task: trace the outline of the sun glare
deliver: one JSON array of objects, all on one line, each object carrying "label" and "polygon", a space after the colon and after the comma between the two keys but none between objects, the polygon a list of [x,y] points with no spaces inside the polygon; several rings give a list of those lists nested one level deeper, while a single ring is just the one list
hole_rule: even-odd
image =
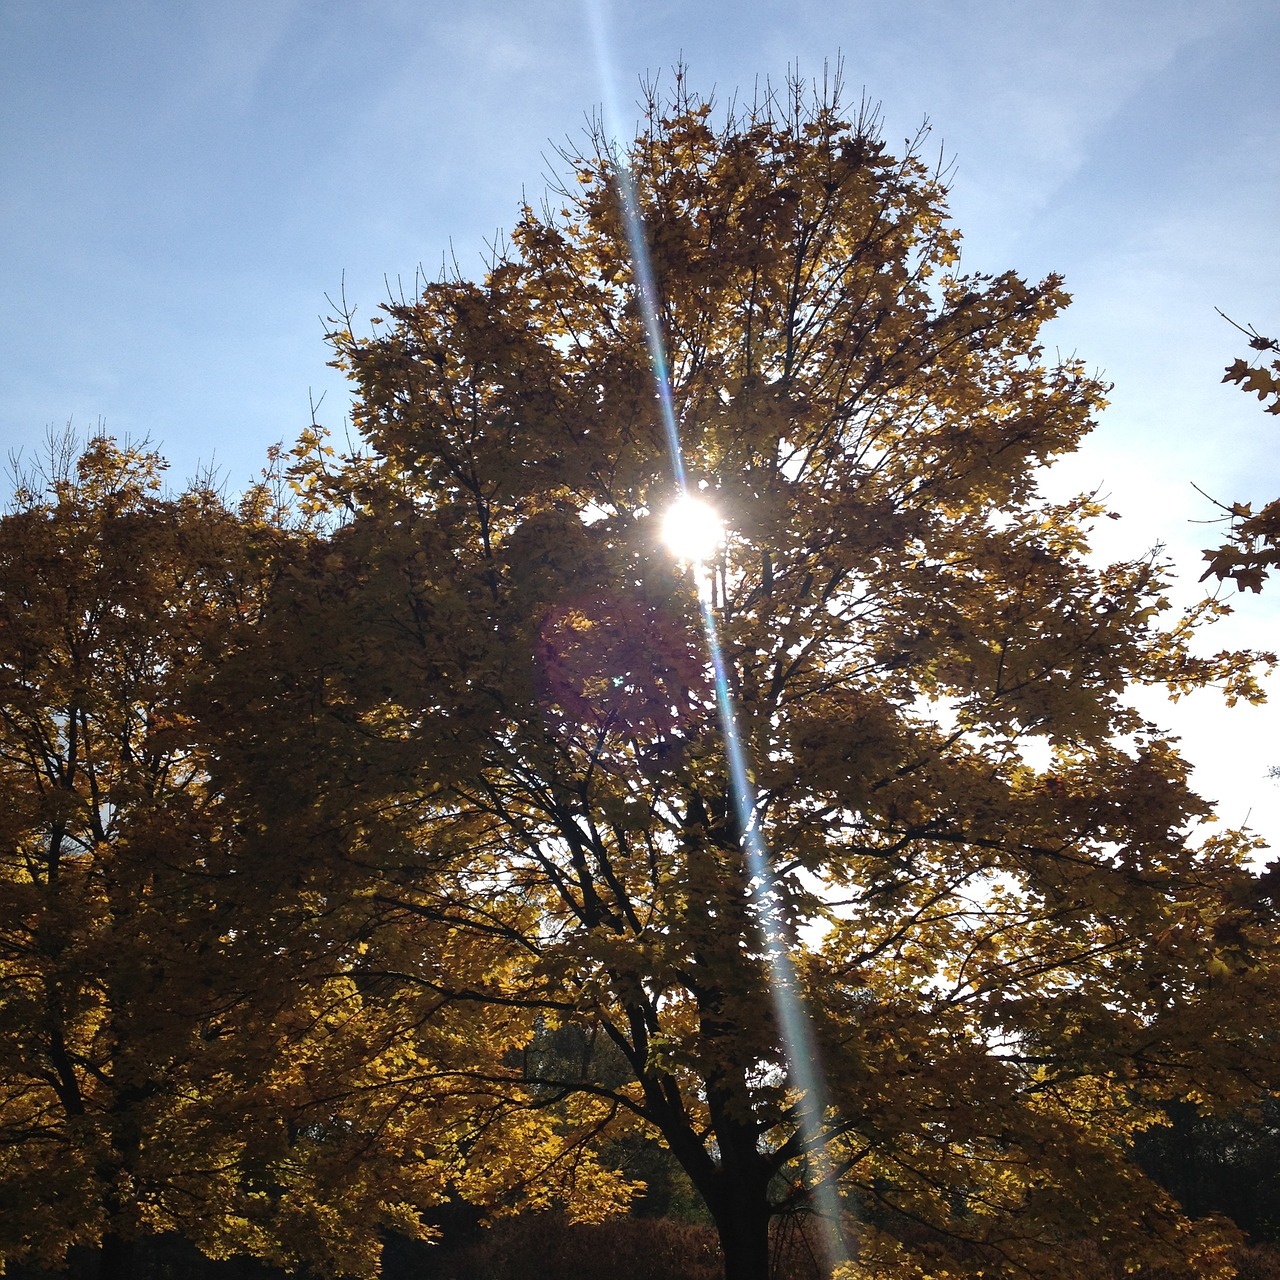
[{"label": "sun glare", "polygon": [[703,564],[713,557],[722,544],[724,535],[724,525],[714,508],[702,499],[686,493],[669,508],[663,520],[662,539],[667,548],[680,560],[692,564]]}]

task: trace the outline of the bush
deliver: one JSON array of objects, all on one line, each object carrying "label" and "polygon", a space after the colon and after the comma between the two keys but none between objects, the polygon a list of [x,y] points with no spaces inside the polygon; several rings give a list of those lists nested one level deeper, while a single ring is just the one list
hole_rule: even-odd
[{"label": "bush", "polygon": [[441,1280],[604,1280],[720,1280],[723,1271],[715,1231],[710,1227],[659,1219],[620,1217],[598,1225],[570,1224],[559,1214],[531,1214],[498,1222],[475,1244],[459,1250],[443,1259],[438,1274]]}]

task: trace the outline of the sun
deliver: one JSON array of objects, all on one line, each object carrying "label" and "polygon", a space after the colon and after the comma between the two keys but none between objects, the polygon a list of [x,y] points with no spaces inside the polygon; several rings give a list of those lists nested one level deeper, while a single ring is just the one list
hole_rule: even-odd
[{"label": "sun", "polygon": [[714,556],[723,543],[725,528],[720,516],[709,503],[691,494],[685,493],[666,511],[662,525],[662,541],[679,560],[693,564],[704,564]]}]

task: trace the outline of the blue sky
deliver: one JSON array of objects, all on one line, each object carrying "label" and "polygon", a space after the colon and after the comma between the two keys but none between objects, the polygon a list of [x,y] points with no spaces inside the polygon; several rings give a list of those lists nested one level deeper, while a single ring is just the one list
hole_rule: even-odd
[{"label": "blue sky", "polygon": [[[308,396],[326,396],[320,420],[341,428],[344,387],[326,364],[320,317],[341,286],[367,316],[386,295],[384,280],[435,272],[450,251],[465,271],[480,272],[485,240],[512,223],[521,193],[539,195],[552,145],[577,132],[605,91],[581,0],[251,0],[0,0],[0,446],[34,448],[48,425],[74,424],[157,441],[181,478],[213,458],[236,488],[253,478],[271,441],[292,439],[308,419]],[[1275,70],[1280,31],[1278,0],[828,0],[613,3],[609,10],[616,97],[632,103],[638,77],[686,61],[693,86],[727,95],[795,65],[810,76],[841,54],[849,90],[881,102],[891,144],[931,121],[931,142],[956,161],[951,204],[973,270],[1063,271],[1076,302],[1046,335],[1049,347],[1077,353],[1116,385],[1094,438],[1054,484],[1101,489],[1124,516],[1098,532],[1103,552],[1133,555],[1160,541],[1194,581],[1198,548],[1215,534],[1188,522],[1212,514],[1191,481],[1222,498],[1262,500],[1280,493],[1279,424],[1219,378],[1244,343],[1213,311],[1280,331],[1280,95]],[[1178,723],[1205,789],[1280,841],[1280,790],[1263,776],[1280,758],[1278,711],[1218,713],[1202,696],[1160,718]],[[1280,581],[1269,596],[1243,601],[1221,643],[1280,644]]]}]

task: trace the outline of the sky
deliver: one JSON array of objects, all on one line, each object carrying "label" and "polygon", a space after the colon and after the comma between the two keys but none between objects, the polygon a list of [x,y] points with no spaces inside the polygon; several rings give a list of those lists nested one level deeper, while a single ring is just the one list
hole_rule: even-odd
[{"label": "sky", "polygon": [[[612,58],[602,67],[582,0],[0,0],[0,452],[37,449],[46,430],[67,424],[154,442],[170,460],[175,484],[212,461],[235,490],[254,479],[272,442],[294,440],[320,400],[319,420],[341,434],[347,395],[325,349],[323,318],[341,292],[368,318],[393,286],[454,257],[464,273],[481,274],[486,244],[512,226],[521,199],[542,193],[556,146],[580,136],[589,115],[611,94],[627,114],[644,76],[665,76],[682,59],[693,87],[724,100],[795,70],[812,77],[840,61],[850,96],[879,102],[891,148],[929,123],[927,146],[954,164],[950,205],[969,270],[1064,274],[1074,304],[1044,332],[1047,353],[1077,354],[1114,385],[1109,406],[1086,445],[1048,479],[1056,494],[1098,489],[1123,519],[1101,522],[1094,544],[1101,558],[1136,556],[1159,543],[1177,566],[1176,600],[1195,598],[1201,548],[1221,539],[1209,500],[1263,502],[1280,494],[1280,423],[1220,376],[1246,342],[1214,309],[1272,335],[1280,331],[1279,0],[717,0],[600,1]],[[1143,709],[1181,734],[1197,783],[1231,824],[1245,822],[1280,846],[1280,786],[1266,775],[1280,760],[1280,680],[1274,707],[1224,709],[1214,693]],[[1280,646],[1280,580],[1266,594],[1231,600],[1235,613],[1204,640],[1207,648]]]}]

